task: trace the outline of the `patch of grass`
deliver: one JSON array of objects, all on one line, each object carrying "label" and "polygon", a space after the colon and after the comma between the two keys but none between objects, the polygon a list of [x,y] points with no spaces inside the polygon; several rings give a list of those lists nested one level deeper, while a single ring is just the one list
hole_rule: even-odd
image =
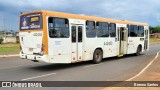
[{"label": "patch of grass", "polygon": [[18,54],[20,50],[19,48],[19,44],[0,44],[0,55],[14,54]]},{"label": "patch of grass", "polygon": [[150,43],[155,43],[159,42],[160,44],[160,38],[150,38]]}]

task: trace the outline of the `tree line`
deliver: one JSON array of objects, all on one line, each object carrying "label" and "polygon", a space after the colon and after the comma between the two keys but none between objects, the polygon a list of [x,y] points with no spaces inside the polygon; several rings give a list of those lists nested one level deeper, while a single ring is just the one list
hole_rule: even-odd
[{"label": "tree line", "polygon": [[149,29],[150,27],[150,32],[151,34],[156,33],[160,33],[160,26],[156,26],[154,27],[150,26]]}]

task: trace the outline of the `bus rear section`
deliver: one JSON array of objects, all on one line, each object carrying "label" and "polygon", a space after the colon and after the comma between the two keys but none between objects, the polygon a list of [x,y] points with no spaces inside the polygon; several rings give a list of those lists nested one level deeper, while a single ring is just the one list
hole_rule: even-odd
[{"label": "bus rear section", "polygon": [[45,55],[44,56],[45,45],[41,42],[43,42],[43,29],[42,14],[40,13],[36,13],[32,14],[27,14],[21,15],[20,20],[20,33],[19,31],[20,45],[21,50],[20,54],[20,58],[25,59],[34,60],[32,61],[37,61],[42,60],[40,61],[44,61],[48,62],[46,61],[47,59]]}]

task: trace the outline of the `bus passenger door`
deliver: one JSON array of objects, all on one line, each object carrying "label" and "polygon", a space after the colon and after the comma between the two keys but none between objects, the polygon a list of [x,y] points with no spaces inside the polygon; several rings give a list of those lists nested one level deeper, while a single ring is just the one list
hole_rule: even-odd
[{"label": "bus passenger door", "polygon": [[71,34],[72,38],[71,36],[72,48],[72,62],[76,62],[84,60],[83,59],[83,53],[82,55],[83,49],[83,45],[82,47],[83,39],[83,25],[72,25],[71,28]]},{"label": "bus passenger door", "polygon": [[127,32],[127,28],[123,27],[119,27],[118,31],[118,35],[119,47],[119,55],[118,56],[120,57],[124,55],[125,54],[127,54],[127,46],[128,48],[127,44],[128,44],[127,40],[128,36]]}]

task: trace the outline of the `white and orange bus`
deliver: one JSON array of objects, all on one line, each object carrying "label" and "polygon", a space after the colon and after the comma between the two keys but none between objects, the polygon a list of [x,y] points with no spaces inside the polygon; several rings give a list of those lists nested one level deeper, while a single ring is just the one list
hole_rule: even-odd
[{"label": "white and orange bus", "polygon": [[140,53],[149,50],[149,25],[145,23],[135,22],[124,20],[119,20],[89,16],[82,15],[70,14],[50,11],[40,10],[38,11],[28,12],[20,15],[20,29],[19,33],[21,50],[20,55],[21,58],[36,61],[43,61],[49,63],[72,63],[91,60],[95,63],[100,63],[103,58],[112,57],[116,56],[120,57],[127,54],[131,54],[140,55]]}]

